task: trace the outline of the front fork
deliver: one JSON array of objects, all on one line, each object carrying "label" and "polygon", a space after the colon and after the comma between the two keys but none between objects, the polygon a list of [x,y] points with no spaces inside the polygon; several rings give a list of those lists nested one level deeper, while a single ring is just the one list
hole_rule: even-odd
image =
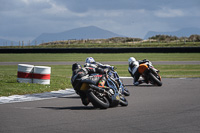
[{"label": "front fork", "polygon": [[149,73],[152,73],[155,77],[156,75],[156,79],[157,77],[161,82],[161,78],[159,74],[152,68],[149,68],[145,70],[144,74],[145,76],[144,75],[144,80],[150,82],[152,84],[154,84],[154,80],[153,82],[149,75]]}]

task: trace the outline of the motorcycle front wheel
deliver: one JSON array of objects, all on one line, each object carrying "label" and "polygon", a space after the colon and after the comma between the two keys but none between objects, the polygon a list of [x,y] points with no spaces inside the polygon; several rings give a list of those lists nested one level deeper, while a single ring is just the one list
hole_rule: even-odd
[{"label": "motorcycle front wheel", "polygon": [[156,74],[155,76],[153,73],[149,73],[149,76],[151,80],[153,80],[154,83],[158,86],[162,86],[162,83],[159,75]]},{"label": "motorcycle front wheel", "polygon": [[124,88],[123,94],[126,96],[130,96],[130,94],[129,90],[125,87]]},{"label": "motorcycle front wheel", "polygon": [[106,109],[110,106],[109,102],[107,98],[101,95],[100,94],[99,92],[89,91],[88,91],[87,95],[89,99],[89,100],[95,108]]},{"label": "motorcycle front wheel", "polygon": [[120,100],[119,104],[122,106],[128,106],[128,102],[125,97],[121,96],[120,95]]}]

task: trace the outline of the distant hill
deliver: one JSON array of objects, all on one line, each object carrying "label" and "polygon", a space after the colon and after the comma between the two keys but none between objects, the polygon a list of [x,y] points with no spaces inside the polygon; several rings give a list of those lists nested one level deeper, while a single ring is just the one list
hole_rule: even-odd
[{"label": "distant hill", "polygon": [[160,32],[150,31],[145,35],[144,39],[148,39],[150,37],[157,35],[170,35],[180,37],[188,37],[193,34],[197,34],[200,35],[200,28],[184,28],[177,31],[171,32]]},{"label": "distant hill", "polygon": [[78,40],[83,39],[105,39],[113,37],[123,37],[123,36],[109,31],[107,30],[102,29],[94,26],[91,26],[87,27],[83,27],[70,30],[58,33],[44,33],[42,34],[32,41],[32,43],[35,43],[36,40],[38,43],[45,42],[55,41],[62,40],[69,40],[74,39]]}]

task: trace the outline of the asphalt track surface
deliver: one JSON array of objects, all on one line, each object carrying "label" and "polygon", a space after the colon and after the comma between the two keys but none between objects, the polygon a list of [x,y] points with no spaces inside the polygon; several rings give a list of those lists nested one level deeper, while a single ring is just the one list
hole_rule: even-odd
[{"label": "asphalt track surface", "polygon": [[160,87],[143,84],[137,87],[132,85],[132,79],[123,79],[124,82],[131,94],[127,99],[130,104],[126,107],[121,107],[121,106],[105,109],[107,110],[94,109],[90,103],[87,107],[82,105],[78,95],[68,95],[56,98],[37,101],[17,103],[0,104],[0,133],[73,133],[85,132],[90,133],[109,133],[113,132],[134,133],[200,133],[200,127],[200,78],[191,78],[187,79],[183,78],[163,78],[163,86]]}]

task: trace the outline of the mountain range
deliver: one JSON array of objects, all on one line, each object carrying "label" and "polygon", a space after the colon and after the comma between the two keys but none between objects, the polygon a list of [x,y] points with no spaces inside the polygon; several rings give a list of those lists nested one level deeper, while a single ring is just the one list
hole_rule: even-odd
[{"label": "mountain range", "polygon": [[91,39],[105,39],[115,37],[125,37],[122,35],[120,35],[107,30],[102,29],[95,26],[90,26],[86,27],[83,27],[70,30],[58,33],[44,33],[42,34],[32,41],[33,44],[36,41],[41,41],[45,42],[61,40],[72,40]]},{"label": "mountain range", "polygon": [[150,31],[145,35],[144,39],[148,39],[150,37],[157,35],[168,35],[180,37],[188,37],[193,34],[197,34],[200,35],[200,28],[195,28],[191,27],[193,28],[185,28],[172,32],[162,32]]},{"label": "mountain range", "polygon": [[[31,44],[40,44],[44,42],[56,41],[61,40],[72,40],[91,39],[105,39],[115,37],[125,37],[124,35],[120,35],[107,30],[102,29],[95,26],[87,26],[89,27],[74,28],[76,29],[68,30],[63,32],[57,33],[44,33],[39,36],[33,40]],[[172,32],[162,32],[150,31],[145,35],[144,39],[148,39],[150,37],[157,35],[170,35],[180,37],[188,37],[193,34],[197,34],[200,35],[200,28],[185,28]],[[0,37],[0,46],[4,46],[19,45],[19,42],[16,42],[8,40],[2,39]]]}]

